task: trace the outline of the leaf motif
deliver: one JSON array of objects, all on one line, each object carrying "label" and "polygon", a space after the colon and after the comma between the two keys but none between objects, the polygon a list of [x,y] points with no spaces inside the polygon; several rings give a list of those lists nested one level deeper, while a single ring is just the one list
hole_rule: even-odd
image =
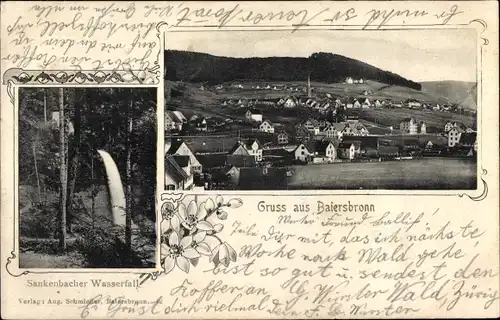
[{"label": "leaf motif", "polygon": [[180,269],[186,273],[189,273],[190,267],[190,265],[189,260],[182,256],[180,256],[175,259],[177,265]]},{"label": "leaf motif", "polygon": [[228,206],[232,208],[238,208],[242,206],[243,205],[243,201],[239,198],[233,198],[228,201]]},{"label": "leaf motif", "polygon": [[190,259],[191,264],[195,267],[198,265],[199,261],[200,258],[198,257],[196,258]]}]

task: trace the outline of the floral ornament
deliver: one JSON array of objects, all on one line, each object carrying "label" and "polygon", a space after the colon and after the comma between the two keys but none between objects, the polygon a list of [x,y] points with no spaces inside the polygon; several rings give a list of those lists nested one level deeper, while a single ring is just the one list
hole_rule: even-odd
[{"label": "floral ornament", "polygon": [[162,244],[162,257],[164,257],[163,267],[166,274],[170,273],[174,269],[175,265],[183,271],[189,273],[190,266],[189,259],[193,259],[197,258],[201,255],[193,248],[191,246],[193,240],[193,236],[187,236],[183,238],[179,241],[179,236],[176,232],[172,232],[168,239],[168,244]]},{"label": "floral ornament", "polygon": [[24,72],[17,76],[13,76],[12,78],[19,82],[23,84],[27,83],[32,80],[33,76],[34,75],[30,75],[25,72]]},{"label": "floral ornament", "polygon": [[161,229],[162,233],[164,233],[170,229],[171,229],[175,232],[179,232],[180,228],[180,220],[177,214],[176,214],[174,205],[171,203],[167,202],[162,205],[161,210],[162,218],[161,225]]},{"label": "floral ornament", "polygon": [[123,80],[121,75],[117,72],[115,72],[117,71],[113,72],[109,78],[110,81],[114,83],[120,82],[124,82],[124,80]]},{"label": "floral ornament", "polygon": [[58,83],[62,84],[67,82],[69,77],[69,76],[66,72],[62,71],[55,74],[51,74],[51,75]]},{"label": "floral ornament", "polygon": [[216,266],[220,264],[225,265],[223,266],[228,267],[231,261],[236,262],[237,256],[236,251],[226,242],[224,242],[217,246],[212,252],[212,254],[210,258],[210,261],[214,263]]},{"label": "floral ornament", "polygon": [[97,71],[97,72],[91,75],[90,75],[96,83],[101,83],[105,81],[108,75],[102,71]]},{"label": "floral ornament", "polygon": [[233,247],[221,238],[220,234],[224,227],[222,221],[228,218],[227,208],[235,208],[239,207],[243,204],[241,199],[235,198],[225,201],[222,196],[217,196],[215,199],[209,198],[204,202],[198,202],[196,199],[189,202],[187,206],[182,202],[176,206],[171,202],[165,202],[161,208],[162,217],[161,228],[162,233],[161,242],[161,263],[165,273],[170,273],[176,266],[183,271],[188,273],[190,269],[190,265],[197,266],[200,259],[204,256],[217,267],[221,264],[226,267],[237,259],[237,254]]},{"label": "floral ornament", "polygon": [[74,75],[73,80],[80,84],[81,84],[87,80],[88,80],[87,76],[83,73],[79,71],[79,72]]},{"label": "floral ornament", "polygon": [[178,209],[179,215],[182,221],[182,225],[187,229],[190,230],[194,228],[207,231],[213,230],[212,224],[204,220],[207,216],[207,211],[203,205],[198,207],[196,201],[192,200],[189,204],[187,208],[183,203],[180,204]]},{"label": "floral ornament", "polygon": [[53,81],[49,75],[47,73],[43,72],[42,72],[33,80],[36,81],[37,81],[42,84],[45,84],[50,81],[51,82]]}]

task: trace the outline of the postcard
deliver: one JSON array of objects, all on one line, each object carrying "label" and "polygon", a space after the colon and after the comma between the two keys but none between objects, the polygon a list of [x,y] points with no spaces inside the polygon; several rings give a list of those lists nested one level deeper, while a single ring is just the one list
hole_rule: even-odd
[{"label": "postcard", "polygon": [[500,316],[499,255],[498,120],[498,3],[486,1],[400,1],[328,2],[320,1],[54,2],[2,2],[1,45],[1,247],[2,319],[225,319],[426,318],[471,317],[494,318]]}]

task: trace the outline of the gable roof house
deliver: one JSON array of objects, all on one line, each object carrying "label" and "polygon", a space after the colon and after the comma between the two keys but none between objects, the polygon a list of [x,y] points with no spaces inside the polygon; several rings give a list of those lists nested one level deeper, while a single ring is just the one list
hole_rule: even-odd
[{"label": "gable roof house", "polygon": [[379,154],[379,150],[380,146],[378,137],[370,136],[345,136],[342,140],[343,143],[359,143],[359,154],[363,156],[374,158],[378,158]]},{"label": "gable roof house", "polygon": [[303,126],[310,132],[316,135],[317,134],[319,133],[320,129],[320,124],[318,120],[314,119],[310,119],[305,122],[304,122]]},{"label": "gable roof house", "polygon": [[193,172],[202,172],[202,166],[192,151],[183,140],[166,140],[165,143],[165,153],[169,155],[174,155],[189,156],[190,160],[190,165]]},{"label": "gable roof house", "polygon": [[449,147],[453,147],[459,143],[461,135],[465,132],[464,131],[460,126],[454,126],[448,133],[448,145]]},{"label": "gable roof house", "polygon": [[164,125],[165,131],[178,130],[178,131],[182,130],[183,126],[187,121],[187,120],[183,114],[179,111],[165,111],[164,114]]},{"label": "gable roof house", "polygon": [[259,131],[269,133],[274,133],[275,129],[274,125],[268,120],[264,120],[259,126]]},{"label": "gable roof house", "polygon": [[338,146],[338,157],[343,159],[352,160],[360,153],[360,143],[361,142],[358,141],[354,142],[341,142]]},{"label": "gable roof house", "polygon": [[235,144],[231,150],[229,154],[234,155],[244,155],[248,156],[249,155],[254,157],[257,162],[261,161],[262,159],[262,146],[257,139],[250,139],[245,142],[244,143],[240,141]]},{"label": "gable roof house", "polygon": [[310,152],[309,150],[304,143],[300,143],[293,151],[293,153],[295,160],[298,160],[304,162],[308,162],[310,156]]},{"label": "gable roof house", "polygon": [[332,141],[328,140],[323,140],[319,141],[315,141],[314,148],[314,155],[313,162],[316,163],[321,163],[325,162],[332,163],[336,158],[336,152],[335,147]]},{"label": "gable roof house", "polygon": [[[180,158],[176,159],[174,155],[167,154],[164,159],[164,175],[165,173],[164,184],[165,190],[190,190],[193,186],[193,172],[187,173],[176,161],[182,159]],[[189,157],[187,157],[187,162],[189,162]]]},{"label": "gable roof house", "polygon": [[465,132],[460,135],[459,145],[466,147],[472,147],[475,152],[477,152],[477,133],[473,132],[469,133]]},{"label": "gable roof house", "polygon": [[263,115],[261,110],[257,109],[248,109],[246,113],[245,114],[245,118],[249,121],[262,122],[263,120]]}]

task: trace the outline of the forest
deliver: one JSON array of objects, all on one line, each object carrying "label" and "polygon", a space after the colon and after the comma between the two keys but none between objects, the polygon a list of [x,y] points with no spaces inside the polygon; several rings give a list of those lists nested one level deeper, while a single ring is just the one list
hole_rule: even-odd
[{"label": "forest", "polygon": [[[156,114],[156,88],[19,88],[18,138],[19,166],[18,165],[20,263],[20,267],[55,267],[64,268],[79,267],[94,268],[117,267],[154,267],[156,238],[155,229],[156,152],[157,129]],[[111,199],[114,188],[124,193],[124,225],[113,223],[110,213],[114,210]],[[112,179],[104,162],[103,152],[110,155],[116,166],[122,185],[117,185]]]},{"label": "forest", "polygon": [[241,80],[294,81],[306,81],[310,74],[311,81],[327,83],[343,82],[347,77],[360,78],[371,80],[387,84],[406,87],[417,90],[421,90],[421,84],[411,81],[391,72],[380,69],[366,63],[340,55],[322,52],[312,54],[310,57],[278,57],[256,58],[237,58],[216,56],[204,53],[172,50],[166,50],[164,56],[166,80],[193,82],[206,82],[212,84],[217,84],[230,81]]}]

